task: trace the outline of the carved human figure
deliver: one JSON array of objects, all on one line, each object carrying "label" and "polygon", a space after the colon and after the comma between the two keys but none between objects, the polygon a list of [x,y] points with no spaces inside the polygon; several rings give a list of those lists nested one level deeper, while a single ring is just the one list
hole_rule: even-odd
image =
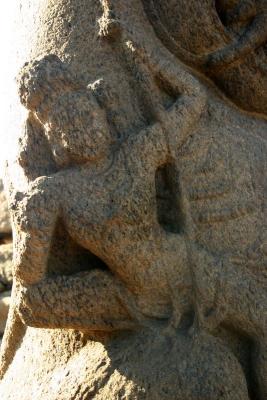
[{"label": "carved human figure", "polygon": [[[98,297],[93,297],[92,313],[88,317],[83,329],[109,330],[131,328],[143,319],[143,314],[170,317],[172,301],[179,301],[182,305],[173,307],[176,315],[173,320],[177,325],[183,308],[188,306],[178,296],[175,300],[171,294],[177,292],[168,289],[169,284],[175,282],[171,272],[176,269],[176,244],[181,242],[181,262],[186,253],[183,238],[166,234],[156,221],[156,206],[154,177],[157,166],[171,159],[170,148],[162,122],[156,123],[130,139],[116,151],[112,146],[108,146],[112,141],[105,117],[92,93],[78,82],[76,77],[72,79],[63,64],[52,55],[43,60],[24,67],[20,93],[22,102],[30,109],[29,121],[35,121],[34,126],[43,126],[59,169],[65,167],[54,175],[40,178],[33,182],[27,194],[17,194],[12,206],[15,212],[18,203],[25,206],[21,213],[14,213],[14,222],[22,228],[15,241],[23,251],[16,253],[15,270],[18,280],[25,283],[29,297],[33,293],[37,322],[32,311],[23,306],[27,298],[20,285],[14,285],[14,295],[27,322],[38,326],[52,323],[43,317],[39,320],[42,313],[38,306],[38,286],[33,286],[44,277],[47,259],[54,227],[64,207],[63,219],[68,219],[67,229],[72,232],[75,240],[106,261],[113,272],[124,284],[123,289],[117,280],[110,279],[110,287],[116,297],[123,297],[124,311],[116,316],[121,320],[111,317],[108,296],[104,300],[107,307],[103,314]],[[178,63],[173,67],[171,62],[162,75],[174,88],[176,93],[182,93],[168,115],[175,121],[179,133],[173,137],[177,139],[176,147],[183,142],[202,112],[205,101],[205,95],[199,84]],[[10,362],[19,339],[12,334],[15,328],[23,334],[24,330],[14,302],[5,337],[5,350],[1,371],[3,375]],[[67,279],[68,284],[75,285],[76,292],[93,293],[97,287],[100,294],[107,285],[108,275],[99,271],[95,274],[88,273],[91,289],[80,284],[85,281],[84,273],[81,279]],[[62,311],[68,309],[68,303],[62,299],[60,316],[55,312],[53,326],[81,329],[80,307],[71,311],[72,318],[62,319]],[[76,223],[79,201],[83,187],[86,191],[85,198],[92,199],[91,207],[86,203],[87,215],[91,228]],[[127,306],[127,283],[131,282],[130,288],[137,298]],[[157,58],[150,64],[155,74],[161,75],[160,65]],[[25,168],[27,164],[27,146],[20,155],[20,163]],[[34,141],[39,140],[40,128],[28,130]],[[58,199],[62,189],[67,201],[63,208],[59,206]],[[184,286],[186,274],[176,275],[178,285]],[[155,120],[160,120],[163,109],[160,104],[154,114]],[[143,274],[147,251],[151,252],[151,261]],[[119,195],[120,187],[124,190],[130,190],[129,199]],[[151,160],[146,160],[143,145],[151,150]],[[132,141],[134,145],[126,159],[124,153]],[[90,243],[84,234],[88,229],[93,234]],[[65,177],[69,180],[70,194],[66,187],[63,191]],[[83,116],[79,121],[68,118],[72,114]],[[51,281],[41,283],[42,290],[46,291]],[[42,229],[34,217],[37,207]],[[64,286],[64,280],[55,278],[54,284]],[[125,306],[137,323],[129,322],[129,312],[125,312]],[[146,51],[139,50],[138,55],[147,59]],[[105,231],[103,217],[111,228]],[[91,150],[83,148],[86,140]],[[41,214],[42,204],[48,212]],[[59,185],[57,195],[54,189],[54,184]],[[125,225],[116,217],[117,211]],[[32,66],[33,76],[27,73]],[[96,213],[95,206],[103,211]],[[94,126],[95,131],[91,133],[90,126]],[[115,221],[121,227],[115,229]],[[50,305],[46,304],[46,316]],[[73,215],[73,219],[68,217],[68,212]],[[135,304],[142,309],[140,314]],[[157,239],[153,243],[151,234]],[[71,203],[77,203],[72,210]],[[163,259],[166,268],[160,264]],[[149,180],[142,179],[148,174]],[[131,183],[135,176],[136,184]],[[76,194],[69,203],[72,194]],[[145,215],[139,214],[142,209]],[[92,316],[97,316],[93,322]],[[78,131],[78,136],[73,140]]]},{"label": "carved human figure", "polygon": [[[64,286],[74,285],[76,292],[89,294],[92,281],[96,281],[100,294],[108,279],[112,288],[117,287],[118,298],[125,304],[129,318],[135,320],[137,325],[153,326],[152,318],[170,319],[169,328],[176,330],[179,325],[181,316],[195,305],[196,309],[195,331],[208,330],[212,331],[222,322],[241,327],[256,341],[260,349],[255,366],[262,376],[265,369],[264,359],[266,352],[266,320],[264,316],[265,303],[263,303],[265,289],[250,275],[241,270],[233,275],[235,268],[229,259],[214,256],[195,244],[186,227],[184,234],[173,234],[164,230],[158,223],[155,184],[155,171],[159,167],[171,161],[170,147],[179,148],[181,139],[179,134],[187,130],[182,125],[176,136],[166,139],[166,132],[158,121],[134,136],[127,139],[117,147],[113,146],[104,111],[99,106],[90,88],[71,90],[75,85],[68,86],[51,96],[43,91],[46,86],[51,90],[49,69],[63,71],[62,63],[53,55],[25,66],[22,74],[20,87],[22,101],[36,116],[43,125],[57,164],[60,168],[58,172],[48,177],[41,177],[32,182],[27,193],[19,198],[20,205],[15,207],[15,213],[21,232],[25,232],[23,252],[18,259],[16,275],[26,286],[17,302],[22,318],[27,325],[53,327],[69,327],[82,329],[116,329],[136,325],[129,322],[94,326],[90,319],[81,319],[79,311],[69,310],[71,306],[64,299]],[[61,287],[60,315],[65,307],[65,315],[71,314],[73,318],[49,318],[49,312],[56,313],[49,305],[47,293],[52,281],[44,276],[52,237],[58,218],[60,218],[75,241],[92,252],[105,262],[120,283],[103,272],[88,272],[74,278],[53,278],[53,284]],[[178,103],[165,113],[165,127],[177,114]],[[247,308],[247,299],[253,307],[257,291],[260,307],[255,308],[252,315]],[[127,189],[128,196],[126,200],[121,194],[120,188]],[[204,104],[197,101],[196,105],[200,113]],[[192,116],[198,119],[199,115],[193,107]],[[87,279],[87,285],[81,285],[80,280]],[[235,310],[232,304],[239,304],[239,308]],[[146,260],[148,251],[150,256],[148,265]],[[94,306],[94,312],[103,312]],[[240,304],[244,304],[244,308],[240,311]],[[251,287],[255,288],[251,297]],[[261,383],[264,392],[264,379]],[[241,279],[245,284],[240,285]]]},{"label": "carved human figure", "polygon": [[[171,294],[170,285],[182,278],[182,287],[186,279],[183,274],[177,274],[175,281],[172,273],[186,264],[186,248],[183,236],[166,232],[158,223],[155,187],[155,172],[159,166],[169,163],[171,159],[166,133],[157,122],[117,146],[112,146],[112,141],[104,110],[100,108],[90,88],[73,91],[69,89],[76,85],[68,86],[50,96],[52,70],[58,69],[59,80],[63,69],[60,60],[54,56],[50,56],[27,65],[22,74],[20,89],[22,102],[32,111],[45,127],[45,131],[57,164],[60,168],[58,172],[51,176],[38,178],[32,182],[27,193],[18,197],[20,206],[15,208],[16,220],[25,236],[18,239],[24,240],[23,253],[19,255],[15,271],[17,277],[28,286],[42,280],[45,274],[51,240],[58,218],[62,219],[67,229],[76,242],[88,249],[105,262],[113,272],[137,298],[142,313],[152,317],[167,317]],[[180,134],[189,122],[186,117],[181,123],[181,130],[176,130],[170,141],[173,148],[179,148]],[[190,122],[194,124],[193,118],[198,118],[204,103],[200,96],[192,109]],[[166,114],[166,118],[173,120],[177,114],[180,100]],[[148,250],[151,257],[146,269],[146,257]],[[180,263],[177,257],[177,246],[180,250]],[[128,193],[126,199],[121,193],[122,189]],[[80,197],[88,200],[81,205]],[[157,303],[161,296],[161,304]],[[81,217],[85,223],[80,223]]]},{"label": "carved human figure", "polygon": [[[70,328],[82,330],[99,330],[134,329],[140,325],[160,329],[162,320],[168,323],[167,334],[175,335],[182,316],[194,309],[196,316],[192,329],[193,333],[213,331],[222,323],[241,330],[255,342],[257,348],[254,354],[256,371],[261,393],[261,399],[265,399],[267,391],[266,382],[266,287],[246,268],[238,269],[229,255],[209,251],[196,242],[194,222],[188,205],[187,188],[182,187],[180,192],[184,223],[182,231],[178,233],[167,232],[159,223],[156,200],[155,175],[157,169],[169,164],[177,168],[176,154],[190,138],[193,129],[206,109],[206,95],[201,84],[155,40],[147,36],[148,48],[137,45],[134,37],[122,29],[121,22],[110,9],[111,1],[106,0],[100,35],[117,43],[142,77],[146,105],[152,117],[151,124],[120,142],[112,137],[105,110],[100,105],[94,92],[95,83],[87,87],[55,56],[51,55],[24,65],[19,82],[21,101],[29,111],[30,118],[40,125],[55,159],[56,171],[33,180],[25,193],[17,193],[12,202],[14,224],[18,224],[20,233],[15,240],[19,242],[21,251],[16,254],[15,271],[17,282],[16,311],[26,325],[44,328]],[[91,270],[69,276],[55,276],[51,278],[47,272],[48,257],[55,228],[60,220],[75,242],[89,250],[106,263],[110,271]],[[156,78],[167,85],[175,99],[171,108],[165,109],[156,95],[150,93],[151,84]],[[69,298],[69,288],[75,296]],[[21,165],[25,162],[21,153]],[[201,172],[206,176],[207,168]]]}]

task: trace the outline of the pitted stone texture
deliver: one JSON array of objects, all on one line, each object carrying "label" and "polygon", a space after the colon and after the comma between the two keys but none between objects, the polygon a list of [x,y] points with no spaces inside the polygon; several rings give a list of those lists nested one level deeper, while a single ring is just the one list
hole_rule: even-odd
[{"label": "pitted stone texture", "polygon": [[[69,333],[65,331],[47,331],[29,329],[26,338],[17,352],[13,364],[6,375],[11,377],[19,368],[21,381],[20,400],[27,400],[31,398],[43,400],[89,399],[104,400],[123,399],[132,400],[139,399],[160,400],[179,399],[184,400],[191,399],[196,400],[203,399],[212,400],[217,399],[248,400],[246,382],[240,366],[234,355],[219,341],[210,336],[203,336],[193,339],[183,334],[172,338],[147,332],[129,333],[114,338],[110,341],[100,337],[90,340],[80,337],[78,333]],[[7,379],[0,387],[0,395],[4,394],[4,399],[13,399],[13,390]],[[60,341],[61,345],[61,357],[58,357],[58,349],[56,343]],[[29,366],[27,370],[22,368],[25,363]],[[28,378],[35,375],[34,383]],[[83,340],[85,345],[80,346]],[[35,356],[37,351],[39,356]]]},{"label": "pitted stone texture", "polygon": [[[244,49],[257,58],[254,48],[262,46],[265,39],[264,14],[261,1],[252,1],[252,10],[246,29],[239,30],[239,5],[225,2],[195,1],[191,4],[178,0],[166,2],[115,0],[50,0],[44,2],[34,47],[18,76],[19,97],[27,112],[16,167],[23,170],[24,182],[18,186],[16,177],[11,179],[9,200],[14,226],[14,281],[11,306],[2,347],[0,393],[4,400],[14,400],[20,387],[20,399],[64,400],[93,399],[236,400],[267,400],[267,337],[266,215],[267,125],[265,116],[242,111],[230,99],[249,111],[265,112],[264,79],[261,91],[256,90],[258,83],[251,75],[251,62],[243,85],[238,85]],[[239,38],[221,25],[223,17],[229,23],[228,7],[232,10]],[[181,28],[188,49],[180,47]],[[229,95],[228,100],[218,88]],[[263,30],[259,40],[258,28]]]},{"label": "pitted stone texture", "polygon": [[162,0],[143,0],[150,19],[158,35],[172,53],[188,64],[194,66],[212,78],[217,85],[237,104],[248,111],[254,111],[267,115],[267,81],[266,64],[267,58],[266,51],[267,29],[267,5],[266,0],[217,0],[212,2],[208,0],[199,1],[175,0],[168,1]]}]

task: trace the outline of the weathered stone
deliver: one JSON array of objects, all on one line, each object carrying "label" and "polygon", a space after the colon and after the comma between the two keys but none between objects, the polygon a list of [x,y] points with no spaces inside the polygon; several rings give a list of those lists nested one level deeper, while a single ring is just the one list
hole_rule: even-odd
[{"label": "weathered stone", "polygon": [[23,171],[23,184],[10,173],[9,198],[15,230],[14,241],[14,284],[10,311],[2,347],[0,395],[5,400],[14,400],[19,390],[21,400],[135,399],[196,400],[267,400],[267,330],[266,173],[267,169],[266,72],[261,66],[265,59],[266,27],[266,1],[211,1],[93,0],[47,0],[38,20],[39,27],[31,54],[18,75],[19,98],[28,113],[16,166]]},{"label": "weathered stone", "polygon": [[194,65],[198,69],[204,72],[213,79],[216,83],[235,103],[249,111],[254,111],[267,114],[267,76],[266,67],[267,13],[266,0],[216,0],[213,4],[208,0],[193,0],[189,2],[185,0],[143,0],[149,17],[157,33],[168,49],[175,53],[180,59],[190,65]]}]

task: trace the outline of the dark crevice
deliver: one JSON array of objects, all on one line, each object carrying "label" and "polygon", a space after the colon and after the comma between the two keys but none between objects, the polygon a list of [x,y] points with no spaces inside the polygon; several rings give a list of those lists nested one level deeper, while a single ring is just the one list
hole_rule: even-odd
[{"label": "dark crevice", "polygon": [[0,245],[4,244],[8,244],[12,243],[12,236],[13,235],[9,234],[0,233]]},{"label": "dark crevice", "polygon": [[258,394],[258,387],[255,374],[253,359],[253,354],[255,354],[255,344],[252,339],[242,332],[238,331],[231,326],[224,324],[222,324],[214,334],[217,338],[218,337],[223,340],[225,343],[231,350],[236,357],[240,364],[242,368],[245,375],[248,389],[249,397],[252,400],[260,400]]},{"label": "dark crevice", "polygon": [[167,163],[157,169],[155,177],[155,181],[157,197],[157,214],[159,223],[166,231],[174,233],[181,233],[184,229],[184,217],[182,203],[182,199],[179,181],[179,176],[178,172],[175,167],[175,165],[171,163]]},{"label": "dark crevice", "polygon": [[53,237],[47,267],[47,276],[64,275],[71,275],[82,271],[86,271],[94,269],[108,270],[108,268],[104,262],[88,250],[77,244],[70,236],[66,230],[62,221],[60,219],[56,226]]},{"label": "dark crevice", "polygon": [[217,13],[223,25],[226,26],[227,14],[227,13],[229,10],[229,8],[225,7],[224,1],[220,0],[216,0],[215,3]]}]

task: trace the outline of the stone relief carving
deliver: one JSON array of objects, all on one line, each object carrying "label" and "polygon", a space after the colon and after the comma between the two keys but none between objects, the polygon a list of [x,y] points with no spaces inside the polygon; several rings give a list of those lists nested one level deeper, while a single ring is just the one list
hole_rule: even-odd
[{"label": "stone relief carving", "polygon": [[[186,63],[192,65],[212,78],[215,82],[230,98],[244,109],[266,114],[266,44],[267,34],[266,29],[267,7],[266,0],[258,1],[243,0],[239,1],[205,1],[201,2],[174,1],[170,3],[163,0],[155,2],[151,0],[144,0],[145,7],[156,32],[168,49]],[[190,20],[190,25],[186,22]]]},{"label": "stone relief carving", "polygon": [[[171,2],[146,0],[133,2],[130,12],[123,1],[103,0],[98,33],[102,43],[119,51],[138,86],[146,116],[146,122],[133,133],[124,135],[116,129],[116,112],[110,112],[114,91],[105,80],[87,81],[53,53],[24,64],[18,79],[20,100],[29,111],[25,139],[22,143],[19,162],[30,180],[26,192],[13,190],[9,199],[15,231],[15,240],[13,305],[4,342],[5,351],[2,357],[2,375],[4,375],[27,327],[53,329],[73,329],[86,333],[101,331],[105,333],[131,331],[157,336],[175,343],[182,343],[182,336],[195,343],[204,338],[212,341],[217,356],[223,342],[231,365],[238,365],[236,375],[231,378],[224,376],[224,399],[265,399],[267,395],[267,365],[266,206],[265,202],[266,184],[266,121],[263,116],[252,117],[232,104],[215,87],[212,80],[236,103],[246,110],[265,114],[265,87],[259,88],[251,73],[252,59],[265,61],[266,1],[249,1],[187,2],[176,0]],[[55,267],[50,259],[55,237],[62,228],[73,245],[73,251],[82,251],[80,266],[75,268],[65,260]],[[29,152],[33,143],[38,149],[38,140],[45,144],[51,167],[48,173],[38,173],[38,166],[31,167]],[[182,394],[177,388],[166,399],[178,398],[199,399],[200,394]],[[238,348],[243,346],[244,340],[250,340],[249,361],[244,361]],[[245,73],[247,78],[240,89],[243,96],[236,90]],[[220,398],[217,386],[208,398]],[[152,398],[134,394],[126,398]],[[205,25],[204,38],[198,35]],[[141,15],[147,23],[136,21]],[[267,75],[262,69],[263,83]],[[15,326],[20,335],[14,336]],[[175,20],[178,14],[181,25]]]}]

